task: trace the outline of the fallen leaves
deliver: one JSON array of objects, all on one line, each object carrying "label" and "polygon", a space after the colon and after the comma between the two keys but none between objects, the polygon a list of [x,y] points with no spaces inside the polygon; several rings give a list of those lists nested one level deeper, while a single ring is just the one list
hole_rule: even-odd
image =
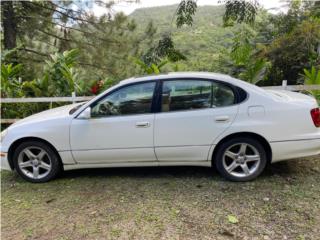
[{"label": "fallen leaves", "polygon": [[238,218],[233,215],[228,215],[227,218],[229,223],[234,224],[236,224],[240,221],[237,219]]}]

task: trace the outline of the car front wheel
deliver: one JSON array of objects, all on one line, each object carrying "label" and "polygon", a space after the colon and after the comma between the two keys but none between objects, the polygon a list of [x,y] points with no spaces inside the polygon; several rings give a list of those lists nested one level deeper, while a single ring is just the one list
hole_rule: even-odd
[{"label": "car front wheel", "polygon": [[15,151],[13,158],[15,168],[17,172],[21,177],[30,182],[37,183],[46,182],[54,178],[60,171],[61,167],[59,159],[57,155],[50,146],[44,143],[35,141],[29,141],[23,143],[19,145]]},{"label": "car front wheel", "polygon": [[267,158],[265,149],[259,141],[249,138],[243,137],[239,137],[227,141],[221,144],[218,150],[214,161],[216,168],[221,175],[227,179],[233,181],[249,181],[254,179],[261,174],[265,167],[267,162]]}]

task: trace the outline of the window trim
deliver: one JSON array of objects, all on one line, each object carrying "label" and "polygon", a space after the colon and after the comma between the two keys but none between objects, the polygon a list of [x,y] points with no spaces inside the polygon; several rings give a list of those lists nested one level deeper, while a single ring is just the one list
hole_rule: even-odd
[{"label": "window trim", "polygon": [[[197,111],[209,109],[224,108],[234,106],[239,104],[245,101],[248,97],[248,93],[244,90],[241,88],[246,94],[246,98],[242,101],[240,101],[241,97],[238,90],[239,87],[235,86],[232,84],[223,81],[210,78],[206,78],[184,77],[178,77],[176,78],[161,79],[160,82],[160,86],[159,93],[157,93],[161,96],[157,99],[157,113],[173,113],[182,112]],[[168,81],[180,81],[178,80],[189,81],[205,81],[209,82],[214,83],[214,82],[229,87],[233,91],[235,99],[234,100],[234,104],[233,104],[226,106],[216,107],[212,107],[213,97],[213,89],[211,86],[211,107],[207,108],[193,109],[188,109],[177,111],[162,112],[162,98],[163,82]]]},{"label": "window trim", "polygon": [[[123,88],[128,86],[146,83],[155,82],[156,84],[154,90],[151,107],[151,112],[143,114],[133,114],[113,116],[109,116],[98,118],[91,118],[94,119],[100,119],[114,117],[125,117],[143,115],[147,115],[159,113],[174,113],[186,111],[196,111],[209,109],[222,108],[233,106],[240,104],[246,101],[249,97],[249,93],[242,88],[234,85],[230,83],[220,80],[209,78],[201,77],[177,77],[173,78],[169,78],[159,79],[147,80],[136,82],[125,84],[118,87],[96,99],[96,100],[86,107],[91,107],[104,98],[113,93]],[[216,82],[220,84],[226,85],[232,89],[235,95],[235,103],[232,105],[220,107],[196,109],[188,110],[177,111],[167,112],[161,112],[162,98],[162,86],[164,81],[176,81],[178,80],[191,80],[202,81],[200,80],[207,81]],[[247,96],[241,101],[241,97],[238,89],[241,89]],[[77,114],[74,118],[78,117],[84,109]]]},{"label": "window trim", "polygon": [[115,117],[126,117],[130,116],[147,115],[153,114],[155,113],[154,110],[157,104],[157,100],[156,98],[159,81],[155,80],[146,80],[144,81],[130,83],[120,86],[105,94],[100,97],[93,102],[87,107],[89,107],[93,108],[95,106],[102,100],[114,93],[124,88],[132,86],[139,85],[147,83],[155,83],[155,85],[153,91],[151,102],[151,106],[150,111],[149,113],[138,113],[134,114],[118,115],[111,115],[109,116],[95,117],[91,119],[101,119]]}]

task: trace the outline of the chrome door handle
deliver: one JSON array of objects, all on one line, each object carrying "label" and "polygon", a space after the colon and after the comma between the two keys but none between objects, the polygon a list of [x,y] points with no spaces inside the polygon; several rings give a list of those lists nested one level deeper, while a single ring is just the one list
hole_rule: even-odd
[{"label": "chrome door handle", "polygon": [[215,121],[218,122],[225,122],[229,121],[229,116],[219,116],[215,118]]},{"label": "chrome door handle", "polygon": [[150,123],[148,122],[137,122],[136,125],[136,127],[150,127]]}]

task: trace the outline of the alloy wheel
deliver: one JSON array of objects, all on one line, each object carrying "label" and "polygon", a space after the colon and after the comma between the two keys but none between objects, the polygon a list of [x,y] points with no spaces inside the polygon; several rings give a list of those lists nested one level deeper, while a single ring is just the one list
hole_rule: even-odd
[{"label": "alloy wheel", "polygon": [[246,143],[238,143],[231,146],[225,150],[223,157],[223,166],[227,172],[231,175],[235,177],[246,177],[250,176],[255,173],[258,169],[261,162],[261,157],[258,150],[253,145]]},{"label": "alloy wheel", "polygon": [[47,176],[50,172],[52,168],[52,161],[48,153],[43,149],[37,146],[31,146],[23,149],[20,153],[18,157],[18,166],[23,174],[28,177],[32,179],[41,179]]}]

